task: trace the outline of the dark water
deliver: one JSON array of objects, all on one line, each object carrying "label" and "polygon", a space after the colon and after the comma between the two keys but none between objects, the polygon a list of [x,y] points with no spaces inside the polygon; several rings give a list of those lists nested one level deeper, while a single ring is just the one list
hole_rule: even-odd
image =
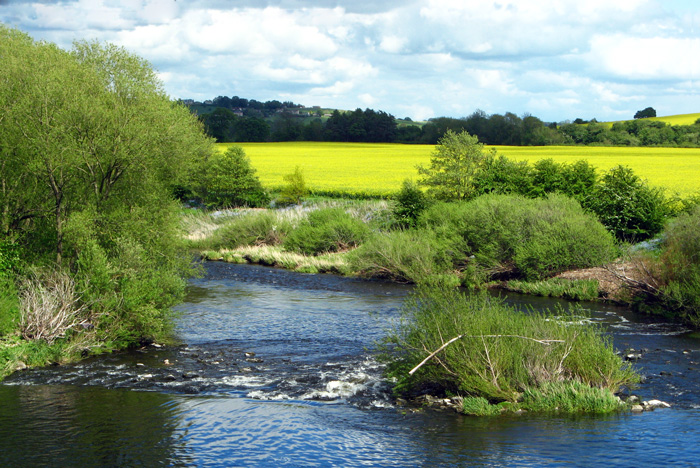
[{"label": "dark water", "polygon": [[[592,319],[607,324],[617,348],[642,350],[643,358],[636,364],[647,377],[636,393],[646,399],[657,398],[671,403],[673,408],[646,413],[595,417],[514,416],[478,419],[432,410],[413,412],[394,407],[379,365],[368,350],[398,316],[398,309],[408,291],[406,287],[327,276],[304,275],[264,268],[216,263],[208,265],[209,277],[192,282],[187,302],[180,308],[179,332],[183,345],[167,348],[154,347],[90,359],[75,365],[19,372],[0,385],[0,466],[695,466],[700,465],[700,341],[682,328],[647,322],[613,307],[591,306]],[[514,304],[553,307],[553,301],[511,296],[507,299]]]}]

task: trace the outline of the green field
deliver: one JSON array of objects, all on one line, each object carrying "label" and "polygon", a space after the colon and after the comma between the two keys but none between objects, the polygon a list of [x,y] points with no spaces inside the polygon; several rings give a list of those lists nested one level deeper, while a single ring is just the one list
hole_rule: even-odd
[{"label": "green field", "polygon": [[[283,176],[292,173],[297,165],[302,168],[307,184],[311,190],[352,194],[388,195],[398,190],[405,178],[417,179],[416,165],[428,163],[435,146],[422,145],[308,142],[285,142],[280,143],[241,143],[265,186],[274,189],[283,185]],[[496,147],[499,153],[516,160],[527,160],[531,162],[541,159],[551,158],[558,162],[570,163],[583,159],[588,161],[602,173],[610,168],[620,164],[628,166],[652,185],[667,188],[669,192],[686,196],[700,191],[700,149],[694,148],[552,146],[544,147],[504,147]],[[219,144],[220,149],[231,144]]]}]

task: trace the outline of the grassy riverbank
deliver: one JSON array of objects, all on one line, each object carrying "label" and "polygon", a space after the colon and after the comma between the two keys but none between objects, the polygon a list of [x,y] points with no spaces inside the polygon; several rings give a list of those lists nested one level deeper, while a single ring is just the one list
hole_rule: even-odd
[{"label": "grassy riverbank", "polygon": [[[639,377],[616,354],[598,327],[581,321],[580,310],[525,315],[481,294],[461,294],[454,286],[462,285],[477,289],[489,286],[490,280],[503,274],[537,280],[513,282],[511,288],[535,287],[530,292],[590,300],[598,291],[593,281],[544,280],[558,272],[574,267],[593,266],[613,259],[616,250],[611,236],[592,218],[583,215],[578,206],[558,197],[537,201],[513,197],[491,196],[462,205],[440,206],[428,211],[415,228],[405,229],[395,222],[391,203],[332,200],[283,210],[237,210],[210,214],[189,210],[182,217],[188,228],[190,246],[199,250],[204,258],[239,263],[255,263],[311,273],[326,272],[418,283],[418,294],[407,303],[403,321],[388,339],[383,353],[389,364],[389,376],[397,381],[396,391],[403,395],[427,390],[462,395],[465,413],[481,415],[512,411],[612,412],[627,408],[614,394],[621,386],[634,384]],[[555,248],[550,237],[566,218],[563,249]],[[425,362],[413,373],[408,372],[453,338],[458,338]],[[535,212],[545,212],[546,229],[539,231]],[[567,257],[553,258],[549,251],[567,251]],[[574,236],[579,245],[568,245],[564,239]],[[534,255],[547,258],[546,262],[537,261]],[[488,215],[490,223],[477,221]]]}]

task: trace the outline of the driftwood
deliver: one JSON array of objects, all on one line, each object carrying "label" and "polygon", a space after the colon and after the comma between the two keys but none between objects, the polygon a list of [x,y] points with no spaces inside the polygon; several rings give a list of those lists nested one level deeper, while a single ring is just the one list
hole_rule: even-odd
[{"label": "driftwood", "polygon": [[631,265],[632,276],[625,271],[624,265],[618,266],[614,265],[609,265],[602,267],[623,284],[632,289],[654,295],[660,295],[661,292],[657,281],[652,273],[642,260]]},{"label": "driftwood", "polygon": [[413,374],[421,367],[432,358],[436,356],[439,352],[446,348],[447,346],[456,341],[463,338],[483,338],[494,338],[511,337],[534,341],[547,346],[554,342],[563,343],[565,340],[540,340],[528,337],[517,335],[469,335],[463,334],[455,337],[446,342],[427,357],[419,364],[410,371],[409,370],[409,375]]}]

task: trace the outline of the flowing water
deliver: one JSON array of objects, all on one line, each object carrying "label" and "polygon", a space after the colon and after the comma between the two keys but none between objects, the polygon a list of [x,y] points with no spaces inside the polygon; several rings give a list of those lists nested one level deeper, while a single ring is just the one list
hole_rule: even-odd
[{"label": "flowing water", "polygon": [[[534,415],[475,418],[437,410],[412,411],[395,405],[370,348],[385,335],[410,289],[402,286],[321,275],[307,275],[260,267],[209,263],[207,277],[192,281],[187,300],[179,309],[178,334],[183,344],[172,347],[153,347],[92,358],[73,365],[18,372],[0,385],[0,466],[548,466],[697,466],[700,462],[700,338],[677,326],[648,322],[615,307],[590,304],[592,319],[606,324],[618,349],[640,351],[643,357],[635,364],[647,378],[636,392],[644,399],[659,398],[674,407],[641,414],[566,417]],[[507,300],[519,306],[552,307],[557,301],[510,295]]]}]

